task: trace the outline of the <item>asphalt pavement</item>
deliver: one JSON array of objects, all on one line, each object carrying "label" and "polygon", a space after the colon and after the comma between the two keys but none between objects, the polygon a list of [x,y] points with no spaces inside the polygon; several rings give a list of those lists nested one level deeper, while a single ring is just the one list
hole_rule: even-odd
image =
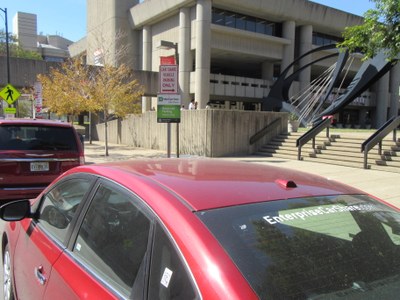
[{"label": "asphalt pavement", "polygon": [[[224,159],[279,166],[285,168],[312,173],[355,187],[375,196],[400,208],[400,173],[396,173],[374,170],[370,170],[319,163],[258,156],[244,156],[242,157],[233,157],[215,158],[218,159]],[[103,142],[93,141],[92,144],[85,142],[85,155],[86,163],[97,163],[146,158],[158,158],[167,157],[167,151],[138,148],[124,145],[109,144],[108,156],[105,155],[105,146]],[[188,157],[186,154],[179,157]],[[176,156],[173,152],[172,157]]]}]

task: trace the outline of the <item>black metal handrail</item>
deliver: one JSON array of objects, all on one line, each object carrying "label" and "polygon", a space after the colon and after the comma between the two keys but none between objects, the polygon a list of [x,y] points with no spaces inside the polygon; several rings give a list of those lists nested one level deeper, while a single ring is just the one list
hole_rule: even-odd
[{"label": "black metal handrail", "polygon": [[296,146],[298,147],[298,155],[297,159],[301,161],[301,150],[302,146],[303,146],[311,140],[313,141],[312,147],[315,149],[315,137],[321,132],[326,129],[327,130],[326,135],[329,139],[329,129],[331,122],[331,118],[327,118],[322,120],[317,123],[309,130],[299,138],[298,138],[296,142]]},{"label": "black metal handrail", "polygon": [[368,168],[367,160],[368,162],[368,152],[374,147],[378,144],[379,144],[378,153],[380,156],[382,153],[382,141],[392,130],[393,132],[393,141],[396,142],[396,132],[397,128],[400,124],[400,116],[396,116],[398,117],[393,117],[386,122],[375,132],[367,139],[365,140],[361,146],[361,152],[364,152],[364,169]]},{"label": "black metal handrail", "polygon": [[278,126],[281,122],[281,118],[277,118],[269,124],[268,124],[263,128],[255,134],[252,136],[251,136],[249,141],[251,145],[258,141],[259,140],[267,134],[273,130],[278,127]]}]

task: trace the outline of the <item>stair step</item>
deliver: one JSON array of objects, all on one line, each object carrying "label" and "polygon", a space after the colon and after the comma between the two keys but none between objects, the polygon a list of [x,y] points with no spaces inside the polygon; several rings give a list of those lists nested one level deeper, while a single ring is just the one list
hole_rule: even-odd
[{"label": "stair step", "polygon": [[297,154],[295,155],[286,154],[282,153],[277,153],[273,154],[273,153],[260,152],[256,152],[255,155],[263,156],[268,157],[280,158],[284,159],[295,160],[297,159]]},{"label": "stair step", "polygon": [[305,160],[303,161],[311,161],[315,162],[328,164],[335,165],[351,167],[359,168],[363,168],[363,163],[361,160],[360,162],[354,161],[350,161],[334,160],[322,158],[318,158],[308,157],[303,159]]},{"label": "stair step", "polygon": [[375,161],[375,164],[378,166],[385,166],[396,167],[400,168],[400,161],[386,160],[374,160],[370,159],[372,160],[368,160],[368,162],[372,162]]},{"label": "stair step", "polygon": [[370,164],[369,167],[370,169],[375,170],[386,171],[396,173],[400,173],[400,167],[386,166],[382,166]]},{"label": "stair step", "polygon": [[[338,157],[345,156],[359,158],[364,158],[364,152],[356,151],[352,151],[348,149],[342,149],[338,148],[332,149],[330,147],[326,149],[317,149],[314,151],[316,154],[320,154],[326,156],[334,156]],[[395,155],[391,155],[390,152],[382,152],[382,155],[380,155],[376,152],[369,152],[368,155],[368,159],[384,160],[393,161],[400,161],[400,156],[398,156],[395,152]]]},{"label": "stair step", "polygon": [[[364,154],[361,150],[361,145],[372,133],[355,132],[337,133],[331,131],[329,139],[324,131],[315,137],[315,148],[312,147],[312,140],[302,147],[301,154],[303,160],[360,168],[364,168]],[[400,172],[400,140],[393,141],[392,136],[388,135],[382,142],[382,155],[378,155],[379,149],[378,145],[369,151],[368,156],[368,165],[370,169],[383,170],[391,172]],[[286,159],[297,159],[298,153],[298,149],[296,146],[296,141],[305,132],[296,132],[298,133],[283,134],[279,135],[267,144],[260,148],[256,155]]]}]

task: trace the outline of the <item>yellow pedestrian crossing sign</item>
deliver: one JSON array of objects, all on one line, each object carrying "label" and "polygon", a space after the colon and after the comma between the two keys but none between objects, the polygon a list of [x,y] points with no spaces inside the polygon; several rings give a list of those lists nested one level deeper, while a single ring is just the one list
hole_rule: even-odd
[{"label": "yellow pedestrian crossing sign", "polygon": [[11,84],[7,84],[7,86],[3,89],[0,92],[0,97],[4,99],[7,103],[11,105],[12,104],[16,101],[18,100],[18,99],[21,95],[18,90],[14,88]]}]

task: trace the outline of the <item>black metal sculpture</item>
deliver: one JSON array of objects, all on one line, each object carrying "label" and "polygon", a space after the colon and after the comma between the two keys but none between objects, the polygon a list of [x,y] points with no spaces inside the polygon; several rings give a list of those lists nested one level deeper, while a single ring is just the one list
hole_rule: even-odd
[{"label": "black metal sculpture", "polygon": [[292,84],[297,78],[300,72],[318,62],[337,56],[337,63],[330,82],[323,97],[321,97],[312,117],[307,121],[313,123],[326,115],[331,115],[336,113],[342,108],[352,101],[371,86],[375,82],[381,78],[398,61],[388,61],[383,53],[379,54],[372,59],[365,61],[343,94],[334,101],[326,108],[322,111],[323,105],[327,103],[332,91],[337,84],[344,67],[349,57],[348,51],[344,51],[326,55],[302,66],[289,75],[289,73],[292,68],[300,63],[302,59],[316,52],[336,48],[335,44],[328,45],[316,48],[302,55],[292,62],[281,74],[272,87],[267,98],[263,99],[262,110],[271,110],[271,107],[278,108],[282,108],[282,102],[290,102],[289,97],[289,90]]}]

